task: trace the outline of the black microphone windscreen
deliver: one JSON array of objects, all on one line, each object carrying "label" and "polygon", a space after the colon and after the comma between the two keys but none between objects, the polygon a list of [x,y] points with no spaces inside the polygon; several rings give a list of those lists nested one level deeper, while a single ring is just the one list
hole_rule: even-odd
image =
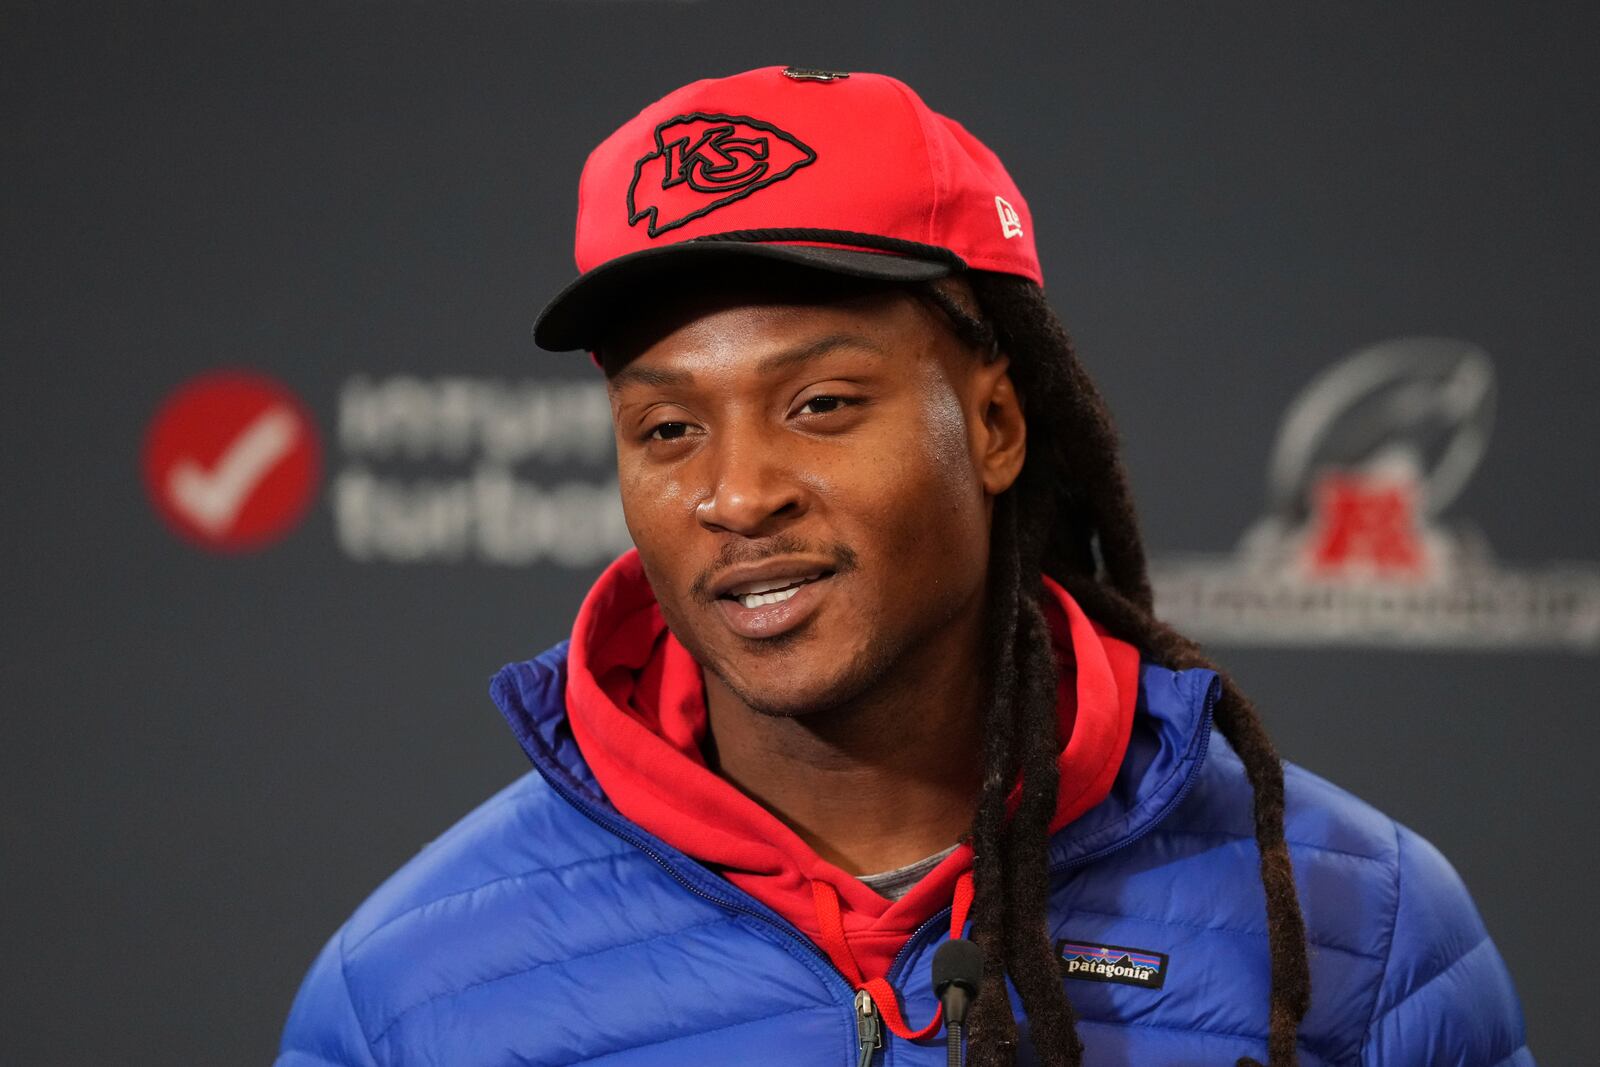
[{"label": "black microphone windscreen", "polygon": [[946,989],[953,984],[964,986],[970,993],[975,993],[981,981],[983,966],[983,950],[972,941],[961,937],[945,940],[936,952],[932,964],[932,975],[935,994],[942,997]]}]

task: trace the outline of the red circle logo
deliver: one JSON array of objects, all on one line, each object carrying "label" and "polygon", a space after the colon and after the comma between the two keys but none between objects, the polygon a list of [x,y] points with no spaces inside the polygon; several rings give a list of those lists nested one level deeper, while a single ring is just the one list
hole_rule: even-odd
[{"label": "red circle logo", "polygon": [[143,450],[143,475],[152,503],[168,525],[189,541],[217,552],[242,552],[262,548],[286,535],[305,515],[314,497],[320,473],[320,447],[317,433],[304,405],[279,382],[251,371],[231,370],[207,373],[190,380],[168,397],[149,428]]}]

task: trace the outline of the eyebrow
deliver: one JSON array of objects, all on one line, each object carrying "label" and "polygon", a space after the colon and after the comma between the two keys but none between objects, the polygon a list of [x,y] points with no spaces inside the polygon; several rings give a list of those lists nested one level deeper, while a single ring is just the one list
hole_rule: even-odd
[{"label": "eyebrow", "polygon": [[[796,347],[765,356],[756,363],[755,372],[761,375],[771,375],[794,367],[844,348],[854,348],[880,356],[888,356],[887,350],[870,338],[854,334],[836,333],[824,336]],[[663,387],[692,384],[695,375],[688,371],[644,367],[634,363],[624,367],[611,376],[609,385],[614,389],[633,384]]]}]

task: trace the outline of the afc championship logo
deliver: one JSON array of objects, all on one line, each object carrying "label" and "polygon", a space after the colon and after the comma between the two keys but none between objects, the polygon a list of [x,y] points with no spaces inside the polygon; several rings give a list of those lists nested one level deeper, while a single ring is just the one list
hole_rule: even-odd
[{"label": "afc championship logo", "polygon": [[659,124],[654,132],[655,150],[637,159],[627,195],[628,225],[645,221],[649,235],[654,238],[788,177],[816,160],[816,153],[796,137],[771,124],[750,117],[695,113],[676,117]]},{"label": "afc championship logo", "polygon": [[1512,568],[1495,562],[1483,533],[1448,514],[1486,453],[1497,399],[1494,368],[1485,351],[1459,339],[1415,337],[1390,340],[1359,350],[1319,374],[1296,398],[1285,415],[1269,466],[1267,512],[1244,535],[1232,556],[1172,556],[1151,562],[1158,610],[1166,620],[1207,640],[1255,644],[1401,644],[1440,647],[1559,647],[1591,650],[1600,645],[1600,571],[1591,562]]}]

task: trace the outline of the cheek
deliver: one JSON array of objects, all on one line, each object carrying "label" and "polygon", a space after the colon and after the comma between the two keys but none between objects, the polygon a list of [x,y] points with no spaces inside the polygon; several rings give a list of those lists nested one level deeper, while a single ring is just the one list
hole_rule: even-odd
[{"label": "cheek", "polygon": [[674,524],[681,521],[686,494],[681,480],[675,476],[641,462],[630,461],[625,454],[618,452],[618,487],[625,524],[634,542],[645,556],[656,555],[649,550],[654,541],[666,541],[681,536]]},{"label": "cheek", "polygon": [[982,498],[981,483],[972,459],[965,415],[960,398],[942,382],[929,383],[925,388],[923,402],[926,452],[935,473],[939,475],[954,506],[958,507]]},{"label": "cheek", "polygon": [[938,543],[938,573],[967,573],[981,569],[987,549],[988,532],[986,500],[979,474],[972,461],[965,417],[959,398],[946,388],[937,388],[926,401],[926,437],[922,451],[924,507],[919,510],[924,534]]},{"label": "cheek", "polygon": [[958,576],[980,578],[986,567],[988,540],[986,498],[971,459],[964,415],[959,399],[947,388],[935,383],[924,388],[906,419],[897,420],[897,429],[873,448],[870,474],[856,479],[859,513],[873,528],[872,537],[885,582],[914,596],[948,592]]}]

